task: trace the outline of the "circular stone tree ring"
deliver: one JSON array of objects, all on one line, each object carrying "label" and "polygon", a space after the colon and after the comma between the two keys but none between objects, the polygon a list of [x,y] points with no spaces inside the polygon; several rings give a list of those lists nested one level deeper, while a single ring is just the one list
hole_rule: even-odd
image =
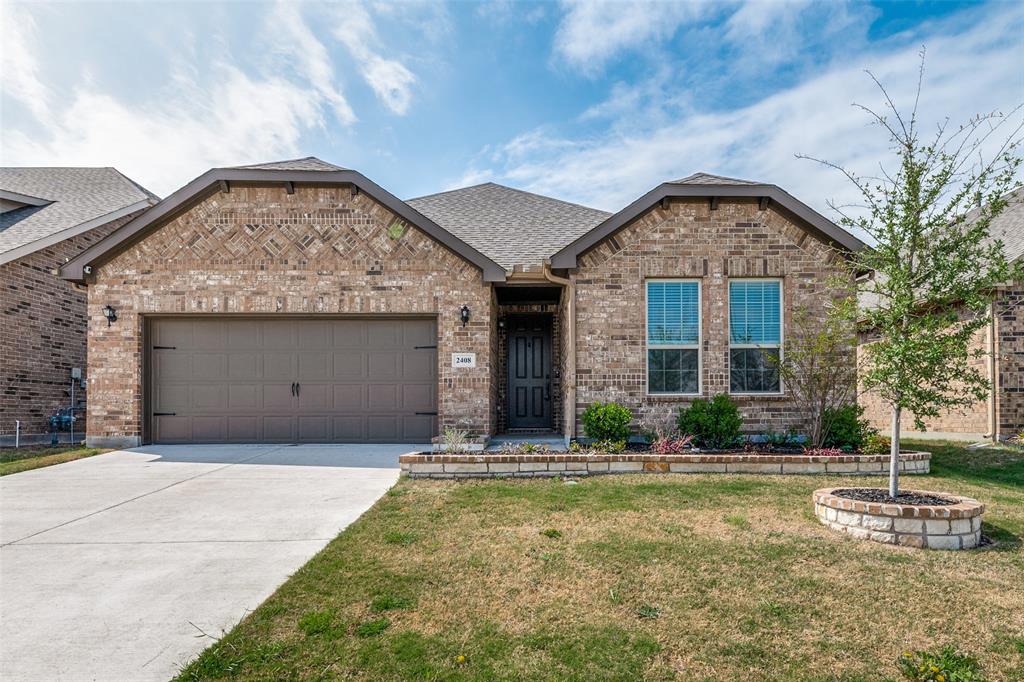
[{"label": "circular stone tree ring", "polygon": [[969,549],[979,546],[981,539],[981,522],[985,507],[975,499],[941,493],[922,491],[904,491],[917,495],[940,497],[952,502],[944,505],[921,505],[869,502],[845,498],[835,494],[844,488],[821,488],[813,493],[815,514],[823,524],[857,538],[918,548],[954,550]]}]

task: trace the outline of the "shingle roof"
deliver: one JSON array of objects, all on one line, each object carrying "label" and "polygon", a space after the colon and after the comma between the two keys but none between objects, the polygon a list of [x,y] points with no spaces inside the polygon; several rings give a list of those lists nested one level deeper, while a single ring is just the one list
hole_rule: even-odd
[{"label": "shingle roof", "polygon": [[707,185],[752,185],[765,184],[752,181],[722,176],[702,172],[698,172],[686,177],[669,182],[672,184]]},{"label": "shingle roof", "polygon": [[478,185],[407,200],[409,205],[505,268],[523,264],[538,264],[609,217],[611,213],[492,183]]},{"label": "shingle roof", "polygon": [[31,252],[35,243],[39,243],[39,248],[54,242],[46,239],[81,226],[91,229],[90,223],[104,218],[135,205],[140,209],[157,201],[158,197],[112,168],[54,167],[0,167],[0,189],[48,201],[44,206],[26,206],[0,214],[0,257],[15,250]]},{"label": "shingle roof", "polygon": [[[991,238],[1003,241],[1005,257],[1011,262],[1024,257],[1024,186],[1011,191],[1007,198],[1009,203],[1002,212],[992,220],[989,229]],[[975,209],[966,215],[968,220],[972,220],[981,210]]]},{"label": "shingle roof", "polygon": [[238,169],[265,170],[291,170],[314,171],[334,171],[349,170],[344,168],[331,164],[312,156],[303,158],[248,165],[238,166],[232,167]]}]

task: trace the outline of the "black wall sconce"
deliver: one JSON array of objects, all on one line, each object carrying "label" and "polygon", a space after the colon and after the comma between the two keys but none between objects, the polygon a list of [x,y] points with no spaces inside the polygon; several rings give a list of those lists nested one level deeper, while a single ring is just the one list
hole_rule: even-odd
[{"label": "black wall sconce", "polygon": [[460,317],[463,327],[466,326],[470,318],[470,310],[467,305],[463,305],[460,312]]},{"label": "black wall sconce", "polygon": [[114,308],[108,304],[102,310],[104,316],[108,322],[108,327],[115,321],[117,320],[117,316],[116,312]]}]

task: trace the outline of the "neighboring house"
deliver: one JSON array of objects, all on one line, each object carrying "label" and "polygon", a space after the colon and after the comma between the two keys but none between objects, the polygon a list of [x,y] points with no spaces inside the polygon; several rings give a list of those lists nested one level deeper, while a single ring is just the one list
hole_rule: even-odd
[{"label": "neighboring house", "polygon": [[[0,278],[3,282],[0,304],[3,314],[0,359],[0,442],[13,441],[17,419],[26,442],[48,432],[48,418],[60,409],[71,407],[72,369],[86,370],[86,290],[59,277],[58,268],[158,201],[159,199],[112,168],[57,168],[0,168]],[[84,382],[76,387],[75,403],[81,406],[85,401]],[[78,428],[84,431],[84,419]]]},{"label": "neighboring house", "polygon": [[[938,418],[925,419],[927,430],[921,433],[916,429],[912,415],[904,415],[900,428],[905,435],[970,440],[1004,440],[1024,432],[1024,282],[1010,282],[993,292],[989,312],[992,322],[975,336],[972,348],[979,355],[971,362],[989,378],[992,389],[987,400],[979,402],[966,409],[946,410]],[[990,237],[1003,243],[1005,255],[1010,262],[1020,262],[1024,257],[1024,187],[1011,192],[1008,206],[990,224]],[[887,435],[891,429],[891,411],[875,393],[860,395],[859,401],[872,425]],[[980,210],[976,209],[968,215],[968,220]]]},{"label": "neighboring house", "polygon": [[581,412],[591,401],[620,401],[634,410],[640,422],[669,421],[677,408],[698,397],[729,391],[741,406],[747,431],[784,430],[800,418],[766,357],[783,345],[795,305],[821,311],[833,293],[828,282],[846,254],[863,244],[776,186],[701,174],[662,184],[614,215],[490,183],[403,202],[355,171],[308,159],[210,170],[63,267],[64,278],[88,285],[90,359],[88,441],[94,445],[127,446],[147,442],[427,441],[445,427],[465,428],[478,438],[522,430],[576,436]]}]

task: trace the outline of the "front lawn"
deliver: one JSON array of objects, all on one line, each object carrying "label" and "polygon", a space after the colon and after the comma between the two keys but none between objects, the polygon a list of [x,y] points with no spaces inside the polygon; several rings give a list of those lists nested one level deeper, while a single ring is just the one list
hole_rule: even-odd
[{"label": "front lawn", "polygon": [[978,657],[990,680],[1021,679],[1024,658],[1024,451],[976,450],[918,442],[911,447],[933,451],[933,475],[904,477],[906,486],[969,495],[989,504],[983,531],[998,544],[969,552],[921,551],[853,540],[822,527],[813,515],[810,492],[826,485],[885,485],[882,478],[728,475],[641,475],[596,477],[571,485],[558,480],[403,481],[299,571],[266,602],[183,671],[180,679],[464,679],[468,680],[803,679],[873,680],[897,677],[896,658],[909,649],[937,649],[948,642]]},{"label": "front lawn", "polygon": [[7,475],[67,462],[103,453],[110,451],[107,449],[82,447],[81,445],[70,445],[68,446],[28,446],[20,448],[8,448],[0,449],[0,476]]}]

